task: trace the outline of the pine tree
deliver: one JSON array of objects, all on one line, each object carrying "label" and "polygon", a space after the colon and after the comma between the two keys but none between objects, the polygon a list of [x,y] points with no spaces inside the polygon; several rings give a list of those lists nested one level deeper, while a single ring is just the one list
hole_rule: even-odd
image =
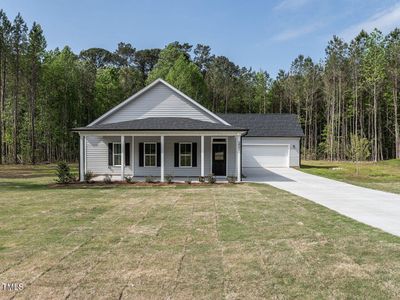
[{"label": "pine tree", "polygon": [[21,15],[19,13],[14,20],[12,27],[12,33],[11,37],[13,70],[14,81],[13,84],[13,105],[12,109],[13,113],[13,161],[16,165],[18,162],[18,158],[19,132],[19,103],[22,90],[21,76],[22,76],[25,51],[26,51],[27,27]]},{"label": "pine tree", "polygon": [[3,10],[0,10],[0,164],[4,162],[6,150],[6,145],[4,141],[5,129],[5,110],[6,102],[7,80],[7,76],[9,67],[9,63],[11,47],[10,43],[11,43],[10,37],[11,33],[11,24]]},{"label": "pine tree", "polygon": [[371,90],[371,94],[373,95],[373,149],[372,153],[374,162],[378,161],[379,156],[378,149],[378,125],[379,127],[378,120],[380,94],[382,90],[381,85],[385,77],[385,54],[383,44],[383,39],[382,34],[378,30],[374,30],[367,38],[367,45],[365,54],[363,60],[364,60],[363,67],[363,74],[365,78],[366,83]]},{"label": "pine tree", "polygon": [[31,163],[35,165],[36,159],[36,139],[35,132],[36,110],[36,102],[38,94],[38,87],[40,78],[41,66],[46,46],[46,42],[40,25],[34,22],[32,27],[29,33],[29,41],[27,54],[28,74],[29,95],[30,117],[30,139]]}]

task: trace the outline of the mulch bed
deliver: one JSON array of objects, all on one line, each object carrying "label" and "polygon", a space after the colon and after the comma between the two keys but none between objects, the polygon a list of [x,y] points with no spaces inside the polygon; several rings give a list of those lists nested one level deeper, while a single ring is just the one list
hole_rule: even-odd
[{"label": "mulch bed", "polygon": [[[114,182],[110,183],[98,182],[93,182],[89,183],[83,182],[76,182],[72,183],[64,184],[56,183],[52,183],[47,186],[50,188],[77,188],[106,187],[110,187],[108,188],[121,186],[140,187],[149,187],[168,186],[172,187],[177,186],[204,186],[223,185],[227,185],[229,184],[234,185],[231,183],[216,183],[212,184],[206,183],[193,182],[190,184],[182,182],[165,183],[157,182],[152,183],[142,182],[131,183],[123,182]],[[233,184],[238,184],[237,182]]]}]

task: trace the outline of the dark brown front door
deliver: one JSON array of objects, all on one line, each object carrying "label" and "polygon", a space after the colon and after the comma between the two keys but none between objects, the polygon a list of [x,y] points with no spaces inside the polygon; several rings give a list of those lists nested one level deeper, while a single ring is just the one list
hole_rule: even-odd
[{"label": "dark brown front door", "polygon": [[217,176],[226,176],[226,144],[213,144],[212,147],[212,172]]}]

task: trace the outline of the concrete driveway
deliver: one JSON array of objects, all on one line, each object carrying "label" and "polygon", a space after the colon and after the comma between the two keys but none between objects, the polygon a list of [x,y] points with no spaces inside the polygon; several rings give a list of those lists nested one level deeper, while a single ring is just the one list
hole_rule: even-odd
[{"label": "concrete driveway", "polygon": [[268,184],[310,200],[327,207],[353,219],[383,230],[395,235],[400,236],[400,195],[359,187],[349,184],[313,175],[307,174],[297,170],[289,168],[271,168],[267,169],[248,170],[244,181]]}]

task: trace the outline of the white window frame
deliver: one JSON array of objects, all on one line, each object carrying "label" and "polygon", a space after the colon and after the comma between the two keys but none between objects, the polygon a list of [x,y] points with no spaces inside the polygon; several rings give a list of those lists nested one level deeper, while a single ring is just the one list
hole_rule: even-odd
[{"label": "white window frame", "polygon": [[120,142],[114,142],[112,143],[113,145],[112,152],[113,162],[113,166],[121,166],[121,164],[116,165],[115,162],[115,155],[119,155],[117,154],[115,154],[115,149],[114,145],[121,145],[121,152],[119,154],[121,163],[122,161],[122,146]]},{"label": "white window frame", "polygon": [[[146,167],[157,167],[157,143],[155,142],[144,142],[144,146],[143,153],[144,157],[143,158],[143,166]],[[155,154],[146,154],[146,146],[147,144],[151,144],[155,145]],[[146,165],[146,156],[154,156],[155,158],[155,164],[153,165]]]},{"label": "white window frame", "polygon": [[[179,145],[179,168],[190,168],[194,167],[192,165],[193,159],[192,161],[193,151],[193,143],[191,142],[180,142]],[[190,144],[190,154],[181,154],[181,145],[184,144]],[[181,163],[181,156],[190,156],[190,166],[182,166]]]}]

